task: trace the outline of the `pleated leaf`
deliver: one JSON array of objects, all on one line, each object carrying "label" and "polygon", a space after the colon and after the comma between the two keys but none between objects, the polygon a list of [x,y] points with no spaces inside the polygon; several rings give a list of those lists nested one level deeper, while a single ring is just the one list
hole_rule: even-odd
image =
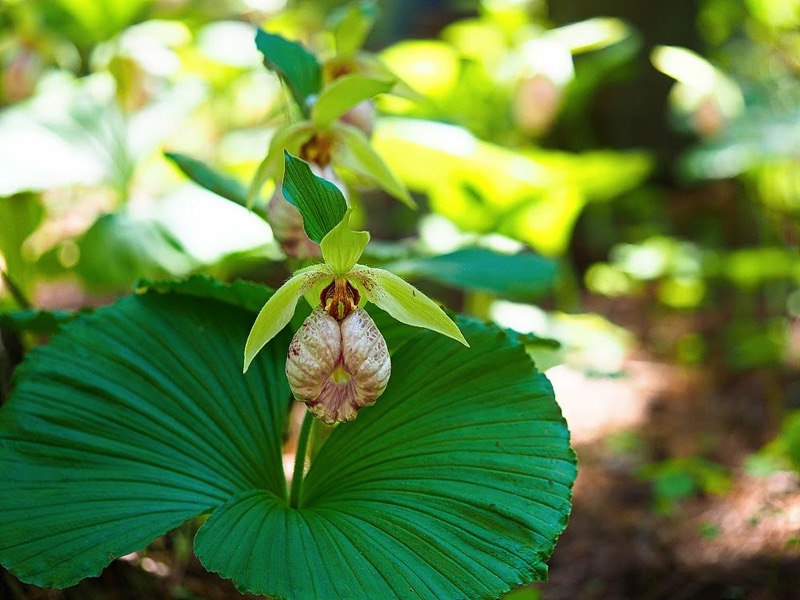
[{"label": "pleated leaf", "polygon": [[284,414],[290,395],[283,371],[287,338],[265,350],[244,378],[241,374],[240,355],[253,313],[217,302],[188,297],[156,294],[130,297],[66,325],[50,344],[34,351],[16,374],[17,386],[0,416],[0,562],[21,579],[46,587],[66,587],[88,576],[96,575],[113,559],[144,547],[154,539],[195,516],[212,510],[243,490],[262,489],[279,496],[286,494],[280,453]]},{"label": "pleated leaf", "polygon": [[393,376],[384,395],[354,422],[337,427],[318,453],[305,481],[299,508],[288,508],[281,461],[284,416],[290,396],[283,372],[288,337],[285,332],[265,347],[244,378],[240,371],[241,350],[254,314],[239,305],[250,305],[256,294],[232,285],[232,301],[223,300],[220,287],[194,280],[174,287],[149,285],[151,290],[67,323],[48,345],[35,350],[17,373],[16,387],[0,418],[0,562],[22,579],[44,586],[64,587],[95,574],[116,557],[136,550],[195,515],[211,513],[195,539],[196,553],[206,567],[232,579],[240,589],[281,598],[489,598],[547,574],[545,562],[566,522],[575,467],[565,425],[546,379],[535,371],[522,346],[499,329],[466,320],[458,323],[473,346],[470,350],[430,331],[406,338],[393,355]]},{"label": "pleated leaf", "polygon": [[511,343],[503,332],[462,319],[459,324],[473,346],[471,350],[429,331],[412,338],[393,355],[393,374],[385,394],[353,423],[338,427],[320,450],[305,480],[300,509],[288,509],[271,494],[255,490],[240,494],[214,513],[196,536],[196,552],[206,567],[234,580],[240,588],[283,598],[492,598],[520,584],[546,578],[546,562],[570,511],[570,492],[576,471],[565,425],[545,376],[537,373],[520,346]]}]

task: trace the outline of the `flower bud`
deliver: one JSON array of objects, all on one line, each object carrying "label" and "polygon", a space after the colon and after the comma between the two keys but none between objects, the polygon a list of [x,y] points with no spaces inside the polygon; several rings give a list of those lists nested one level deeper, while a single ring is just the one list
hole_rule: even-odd
[{"label": "flower bud", "polygon": [[373,101],[369,100],[365,100],[353,107],[340,117],[343,122],[356,127],[362,131],[368,138],[371,137],[374,128],[376,117],[376,110]]},{"label": "flower bud", "polygon": [[521,81],[514,97],[512,109],[515,125],[526,134],[533,135],[541,135],[549,130],[553,124],[560,108],[562,93],[557,84],[545,75],[538,74]]},{"label": "flower bud", "polygon": [[292,391],[296,399],[306,403],[312,413],[328,424],[355,419],[359,408],[373,404],[386,388],[391,372],[391,366],[387,346],[379,330],[366,311],[356,307],[341,321],[331,316],[323,306],[318,306],[305,321],[292,340],[287,356],[286,373]]}]

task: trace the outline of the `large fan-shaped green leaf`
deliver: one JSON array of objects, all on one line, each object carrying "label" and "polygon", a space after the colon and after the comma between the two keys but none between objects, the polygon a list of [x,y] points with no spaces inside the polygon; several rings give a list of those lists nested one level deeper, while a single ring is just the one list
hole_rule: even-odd
[{"label": "large fan-shaped green leaf", "polygon": [[114,558],[146,546],[151,540],[189,519],[222,504],[241,490],[262,489],[278,495],[286,494],[280,453],[284,411],[290,396],[283,372],[286,340],[265,350],[245,378],[241,376],[240,354],[253,314],[221,303],[171,295],[152,295],[125,298],[114,306],[83,317],[64,327],[48,346],[35,350],[17,375],[18,384],[0,416],[0,561],[22,579],[47,587],[64,587],[98,572]]},{"label": "large fan-shaped green leaf", "polygon": [[[300,510],[287,509],[271,495],[254,491],[240,495],[214,513],[197,535],[196,550],[204,564],[249,590],[286,598],[466,598],[493,597],[524,582],[546,577],[546,560],[566,522],[575,466],[568,444],[568,434],[546,378],[536,372],[521,347],[510,343],[504,334],[476,323],[459,323],[472,349],[427,331],[407,343],[393,356],[393,374],[388,389],[375,406],[365,410],[354,423],[338,427],[320,451],[305,481]],[[269,565],[283,565],[279,575]],[[235,548],[224,540],[237,539]]]},{"label": "large fan-shaped green leaf", "polygon": [[566,522],[575,467],[565,426],[546,379],[536,372],[520,344],[499,330],[469,321],[459,323],[472,349],[427,331],[406,340],[393,355],[393,375],[385,395],[353,423],[338,426],[319,451],[304,483],[300,508],[288,508],[281,462],[283,421],[289,395],[283,372],[286,336],[271,342],[243,378],[238,359],[254,314],[237,305],[252,293],[232,288],[233,302],[219,301],[220,289],[195,280],[189,297],[161,289],[131,297],[67,324],[48,346],[37,349],[19,372],[12,397],[0,417],[0,561],[24,580],[47,586],[65,586],[97,572],[113,558],[137,549],[194,515],[212,512],[196,539],[196,552],[207,567],[231,578],[241,589],[288,598],[493,597],[523,582],[545,577],[545,562]]}]

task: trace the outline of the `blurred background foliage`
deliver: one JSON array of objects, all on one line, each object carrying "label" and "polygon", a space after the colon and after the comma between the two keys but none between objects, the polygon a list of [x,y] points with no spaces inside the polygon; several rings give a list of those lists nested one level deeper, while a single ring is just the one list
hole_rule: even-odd
[{"label": "blurred background foliage", "polygon": [[[378,97],[371,141],[388,166],[412,192],[421,209],[414,213],[347,172],[342,174],[360,223],[374,232],[368,259],[415,281],[455,308],[532,335],[529,350],[543,369],[563,363],[590,375],[621,376],[631,349],[665,361],[708,370],[724,378],[755,371],[767,374],[771,441],[753,459],[754,470],[800,468],[797,382],[800,304],[800,0],[684,0],[650,3],[625,0],[550,2],[543,0],[380,0],[378,18],[363,47],[401,80],[394,93]],[[26,308],[72,309],[102,304],[132,289],[134,281],[206,273],[222,279],[245,277],[279,284],[289,273],[260,206],[254,212],[191,183],[162,153],[181,152],[206,162],[242,190],[253,177],[275,131],[293,118],[289,92],[264,66],[253,42],[254,25],[301,42],[324,61],[334,56],[330,17],[347,2],[335,0],[3,0],[0,10],[0,303],[4,313]],[[728,489],[728,473],[702,456],[653,461],[639,475],[654,485],[655,508],[668,513],[684,497]],[[268,181],[261,196],[268,198],[276,183]]]}]

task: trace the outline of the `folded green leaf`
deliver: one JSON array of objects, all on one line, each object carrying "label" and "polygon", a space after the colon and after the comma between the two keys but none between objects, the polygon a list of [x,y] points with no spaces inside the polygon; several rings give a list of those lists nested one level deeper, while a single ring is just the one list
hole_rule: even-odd
[{"label": "folded green leaf", "polygon": [[341,122],[337,122],[332,127],[337,138],[337,161],[358,175],[376,184],[385,191],[400,200],[411,208],[416,209],[416,204],[403,183],[392,173],[361,130]]},{"label": "folded green leaf", "polygon": [[187,176],[193,181],[202,187],[225,198],[243,206],[247,206],[247,190],[239,181],[219,173],[203,162],[183,154],[166,152],[163,155],[170,160]]},{"label": "folded green leaf", "polygon": [[277,34],[268,33],[259,28],[256,34],[255,42],[258,49],[264,56],[266,66],[277,73],[290,89],[293,97],[304,114],[308,114],[308,98],[319,92],[322,83],[321,67],[315,56],[306,50],[301,44],[290,41]]},{"label": "folded green leaf", "polygon": [[342,221],[347,209],[347,204],[343,195],[336,185],[322,178],[315,176],[306,162],[284,151],[285,165],[283,184],[283,194],[287,201],[296,207],[303,217],[303,223],[306,233],[311,240],[318,243],[335,227]]},{"label": "folded green leaf", "polygon": [[59,310],[41,310],[27,309],[25,310],[4,313],[0,313],[0,328],[6,329],[17,332],[21,332],[25,331],[43,335],[49,335],[54,333],[63,325],[69,322],[76,317],[77,313]]},{"label": "folded green leaf", "polygon": [[311,110],[311,118],[319,127],[325,127],[340,117],[356,105],[377,95],[391,90],[395,84],[394,80],[377,79],[359,74],[350,74],[337,79],[323,89]]}]

